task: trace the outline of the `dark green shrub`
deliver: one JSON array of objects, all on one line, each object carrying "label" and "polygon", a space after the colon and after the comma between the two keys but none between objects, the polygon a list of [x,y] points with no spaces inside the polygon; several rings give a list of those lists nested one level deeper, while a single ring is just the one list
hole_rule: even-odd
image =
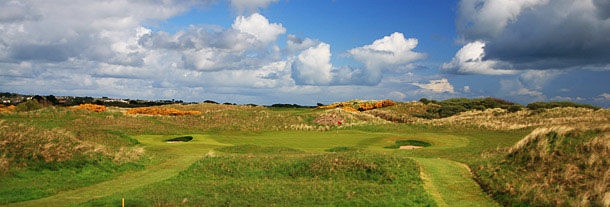
[{"label": "dark green shrub", "polygon": [[431,101],[426,98],[422,98],[418,101],[425,104],[431,103],[429,102]]},{"label": "dark green shrub", "polygon": [[33,100],[27,100],[29,101],[19,103],[15,106],[15,110],[20,112],[27,111],[37,110],[38,109],[43,108],[43,105],[38,102],[39,101]]},{"label": "dark green shrub", "polygon": [[468,111],[468,109],[460,105],[442,105],[440,109],[439,110],[439,117],[443,118],[452,116],[459,113],[466,111]]},{"label": "dark green shrub", "polygon": [[523,108],[523,106],[519,105],[511,105],[513,106],[509,106],[507,109],[507,111],[512,113],[514,112],[521,111]]},{"label": "dark green shrub", "polygon": [[596,110],[601,109],[601,107],[591,105],[587,104],[581,104],[570,102],[535,102],[527,105],[527,108],[531,110],[544,109],[548,109],[560,107],[569,107],[582,108],[586,108]]}]

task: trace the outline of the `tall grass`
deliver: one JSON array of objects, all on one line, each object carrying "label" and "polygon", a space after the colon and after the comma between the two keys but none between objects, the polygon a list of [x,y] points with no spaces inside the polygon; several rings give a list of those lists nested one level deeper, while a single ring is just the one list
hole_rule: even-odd
[{"label": "tall grass", "polygon": [[475,168],[475,174],[477,179],[487,191],[491,193],[498,200],[506,205],[521,206],[610,206],[610,178],[610,125],[602,125],[597,127],[585,128],[574,128],[562,126],[536,129],[513,146],[484,154],[485,160]]}]

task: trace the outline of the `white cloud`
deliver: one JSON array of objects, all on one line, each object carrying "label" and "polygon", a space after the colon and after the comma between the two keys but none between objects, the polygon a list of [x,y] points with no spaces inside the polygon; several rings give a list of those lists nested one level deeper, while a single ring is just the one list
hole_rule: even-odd
[{"label": "white cloud", "polygon": [[400,101],[404,100],[406,97],[406,95],[405,94],[398,91],[393,91],[388,94],[388,98],[389,96],[390,98],[395,100]]},{"label": "white cloud", "polygon": [[369,84],[377,84],[381,79],[383,70],[389,70],[393,67],[421,59],[426,58],[426,54],[410,51],[417,46],[418,40],[414,38],[405,39],[404,34],[396,32],[388,36],[386,36],[381,39],[376,40],[371,44],[349,50],[348,53],[356,60],[364,64],[365,66],[365,81]]},{"label": "white cloud", "polygon": [[526,88],[520,88],[517,93],[519,95],[537,96],[542,96],[542,93],[538,91],[533,91]]},{"label": "white cloud", "polygon": [[430,80],[428,84],[413,83],[411,84],[417,86],[423,89],[429,90],[438,93],[442,93],[446,92],[450,93],[454,93],[454,88],[447,79],[443,78],[439,80]]},{"label": "white cloud", "polygon": [[292,77],[298,85],[326,85],[330,84],[332,80],[332,76],[331,71],[333,67],[330,63],[331,52],[330,51],[330,45],[325,43],[320,43],[316,46],[305,50],[298,55],[295,61],[292,66]]},{"label": "white cloud", "polygon": [[469,93],[470,91],[470,86],[464,86],[463,89],[464,94],[465,93]]},{"label": "white cloud", "polygon": [[448,63],[444,63],[441,67],[442,70],[449,72],[460,74],[472,74],[495,75],[515,74],[517,71],[512,70],[500,69],[496,68],[501,65],[498,61],[490,60],[484,60],[485,54],[484,49],[485,43],[479,41],[475,41],[467,44],[462,47],[456,54],[452,61]]},{"label": "white cloud", "polygon": [[603,93],[599,95],[597,99],[596,97],[596,100],[610,100],[610,93]]},{"label": "white cloud", "polygon": [[258,13],[254,13],[248,17],[241,16],[237,17],[232,26],[233,29],[240,31],[244,33],[249,34],[255,37],[262,42],[267,43],[277,40],[278,35],[283,34],[287,31],[281,24],[277,23],[269,23],[268,19]]},{"label": "white cloud", "polygon": [[262,8],[266,7],[270,4],[278,1],[280,0],[229,0],[234,8],[238,10],[239,13],[243,13],[245,11],[251,12],[255,12],[258,8]]}]

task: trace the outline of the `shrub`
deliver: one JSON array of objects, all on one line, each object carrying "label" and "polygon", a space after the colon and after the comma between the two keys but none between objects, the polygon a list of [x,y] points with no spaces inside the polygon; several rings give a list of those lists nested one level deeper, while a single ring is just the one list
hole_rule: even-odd
[{"label": "shrub", "polygon": [[84,109],[82,110],[87,110],[95,112],[102,112],[107,110],[107,108],[106,107],[102,105],[92,104],[82,104],[77,106],[72,110],[79,110]]},{"label": "shrub", "polygon": [[460,105],[442,105],[438,112],[439,116],[439,117],[443,118],[452,116],[456,114],[458,114],[465,111],[468,111],[468,109]]},{"label": "shrub", "polygon": [[523,108],[523,106],[519,105],[511,105],[513,106],[509,106],[507,109],[507,111],[512,113],[514,112],[521,111]]},{"label": "shrub", "polygon": [[25,102],[22,102],[16,105],[15,110],[21,112],[26,111],[30,111],[40,109],[44,106],[37,101],[35,100],[29,100]]},{"label": "shrub", "polygon": [[426,98],[422,98],[418,101],[425,104],[431,103],[429,102],[431,101]]},{"label": "shrub", "polygon": [[527,105],[527,108],[531,110],[544,109],[548,109],[560,107],[568,107],[583,108],[587,108],[595,110],[601,109],[601,107],[591,105],[587,104],[581,104],[570,102],[535,102]]}]

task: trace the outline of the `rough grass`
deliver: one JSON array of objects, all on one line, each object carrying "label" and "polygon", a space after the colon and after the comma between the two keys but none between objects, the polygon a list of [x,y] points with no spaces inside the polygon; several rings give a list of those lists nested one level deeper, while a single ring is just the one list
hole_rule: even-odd
[{"label": "rough grass", "polygon": [[124,195],[129,206],[235,206],[435,206],[434,202],[424,191],[417,166],[414,161],[405,158],[376,154],[333,153],[333,154],[289,157],[235,156],[207,157],[197,162],[177,177],[147,187],[122,194],[90,201],[81,205],[88,206],[115,206]]},{"label": "rough grass", "polygon": [[271,146],[261,146],[249,144],[244,144],[246,145],[241,145],[224,147],[215,149],[217,151],[230,153],[247,154],[274,154],[295,153],[300,153],[304,152],[302,151],[287,147]]},{"label": "rough grass", "polygon": [[532,110],[522,110],[517,112],[509,113],[507,110],[498,108],[494,109],[488,109],[484,111],[471,111],[463,112],[457,115],[445,118],[428,120],[420,119],[416,123],[457,128],[475,128],[491,130],[509,130],[540,127],[548,127],[562,125],[577,127],[588,127],[603,124],[610,122],[610,110],[606,109],[592,110],[594,109],[566,107],[567,108],[560,108]]},{"label": "rough grass", "polygon": [[489,152],[483,155],[485,162],[481,162],[475,170],[476,177],[488,192],[505,205],[520,206],[610,206],[610,161],[606,158],[610,157],[610,127],[606,125],[589,129],[580,129],[565,127],[540,128],[535,130],[512,147]]},{"label": "rough grass", "polygon": [[341,146],[343,147],[336,147],[325,150],[325,151],[330,152],[353,152],[360,151],[362,150],[354,147],[345,147]]}]

